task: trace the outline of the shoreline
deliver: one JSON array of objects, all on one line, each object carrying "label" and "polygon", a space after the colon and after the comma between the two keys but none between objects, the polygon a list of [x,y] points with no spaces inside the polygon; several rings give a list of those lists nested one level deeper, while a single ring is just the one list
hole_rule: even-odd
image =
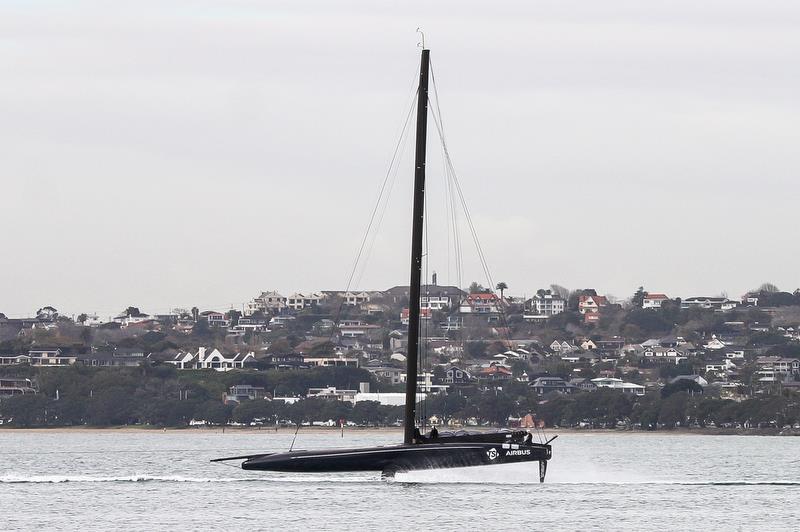
[{"label": "shoreline", "polygon": [[[112,426],[106,427],[79,426],[75,427],[52,427],[18,428],[7,426],[0,426],[0,435],[15,433],[29,434],[42,433],[85,433],[98,434],[131,433],[169,434],[194,432],[212,434],[295,434],[296,427],[235,427],[231,426],[185,427]],[[800,429],[725,429],[703,428],[682,428],[667,430],[630,430],[608,429],[549,428],[543,430],[548,436],[563,435],[640,435],[685,436],[689,435],[718,436],[800,436]],[[345,427],[344,432],[349,434],[360,433],[402,433],[402,427]],[[299,431],[307,434],[333,434],[342,432],[340,427],[302,427]],[[466,430],[489,431],[482,428],[470,428]]]}]

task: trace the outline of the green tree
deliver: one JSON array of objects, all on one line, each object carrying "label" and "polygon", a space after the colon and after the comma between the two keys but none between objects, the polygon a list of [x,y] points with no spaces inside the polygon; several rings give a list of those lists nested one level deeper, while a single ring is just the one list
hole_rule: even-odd
[{"label": "green tree", "polygon": [[501,300],[504,300],[504,291],[509,288],[508,287],[507,283],[501,281],[496,285],[496,289],[500,291],[500,296]]},{"label": "green tree", "polygon": [[484,287],[476,281],[473,281],[469,286],[468,291],[470,294],[475,293],[481,293],[485,291]]},{"label": "green tree", "polygon": [[632,297],[631,302],[632,307],[636,307],[641,308],[645,297],[647,293],[641,285],[637,290]]}]

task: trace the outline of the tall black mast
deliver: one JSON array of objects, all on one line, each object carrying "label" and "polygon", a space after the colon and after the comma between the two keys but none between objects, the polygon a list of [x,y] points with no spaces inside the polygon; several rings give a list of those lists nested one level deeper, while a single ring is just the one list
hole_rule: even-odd
[{"label": "tall black mast", "polygon": [[412,444],[416,425],[416,399],[420,321],[420,300],[422,265],[422,249],[424,218],[426,144],[428,95],[429,50],[423,48],[421,58],[417,113],[414,192],[409,301],[409,313],[406,390],[404,444]]}]

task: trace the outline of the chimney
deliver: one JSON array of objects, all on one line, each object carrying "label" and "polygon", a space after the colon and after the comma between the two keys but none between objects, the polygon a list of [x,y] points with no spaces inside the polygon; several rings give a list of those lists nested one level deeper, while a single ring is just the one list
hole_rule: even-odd
[{"label": "chimney", "polygon": [[437,286],[437,273],[434,271],[432,275],[432,280],[431,284],[434,286]]},{"label": "chimney", "polygon": [[370,382],[362,382],[360,383],[359,384],[359,392],[362,393],[369,393],[370,386]]}]

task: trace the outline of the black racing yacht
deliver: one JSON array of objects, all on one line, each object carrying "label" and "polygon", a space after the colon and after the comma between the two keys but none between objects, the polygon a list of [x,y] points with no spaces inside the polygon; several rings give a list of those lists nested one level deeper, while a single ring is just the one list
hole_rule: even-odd
[{"label": "black racing yacht", "polygon": [[241,467],[246,470],[297,472],[324,472],[379,471],[385,476],[392,476],[397,472],[425,469],[450,468],[538,461],[540,482],[544,482],[547,462],[552,456],[551,443],[555,436],[543,443],[534,443],[532,434],[524,430],[492,432],[437,432],[433,429],[429,435],[422,435],[416,425],[416,405],[420,324],[420,299],[422,274],[427,120],[429,102],[428,89],[430,54],[423,43],[417,101],[415,171],[414,183],[407,364],[404,422],[404,440],[402,444],[374,447],[320,450],[305,450],[219,458],[211,461],[243,460]]}]

